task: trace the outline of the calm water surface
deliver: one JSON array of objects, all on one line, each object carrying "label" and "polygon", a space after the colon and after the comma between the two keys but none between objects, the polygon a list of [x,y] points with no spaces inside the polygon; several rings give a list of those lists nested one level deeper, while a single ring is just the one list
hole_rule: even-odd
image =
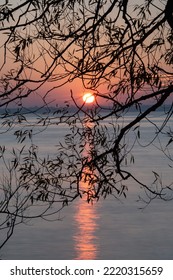
[{"label": "calm water surface", "polygon": [[[119,201],[110,196],[106,199],[101,199],[98,203],[91,205],[80,199],[67,207],[60,213],[60,220],[55,222],[49,222],[37,220],[31,221],[26,225],[20,225],[16,228],[13,236],[0,252],[1,259],[173,259],[173,201],[165,202],[156,200],[144,210],[139,210],[141,204],[136,201],[141,191],[134,182],[129,181],[129,191],[128,198]],[[137,144],[134,149],[135,163],[133,167],[133,171],[141,180],[153,180],[153,176],[151,170],[161,171],[163,180],[167,182],[173,181],[173,176],[168,167],[168,160],[162,157],[158,149],[152,146],[142,149]],[[44,134],[44,138],[39,136],[35,139],[40,148],[44,151],[52,152],[52,147],[55,139],[64,135],[66,128],[62,127],[58,131],[52,128]],[[141,139],[144,138],[141,142],[144,147],[151,139],[154,132],[153,128],[149,122],[142,123],[142,132]],[[10,146],[14,139],[10,138],[6,139],[4,135],[1,139],[1,146],[4,142]],[[162,119],[161,112],[152,117],[159,125]],[[162,143],[167,140],[166,137],[161,139]],[[129,144],[134,136],[132,135]]]}]

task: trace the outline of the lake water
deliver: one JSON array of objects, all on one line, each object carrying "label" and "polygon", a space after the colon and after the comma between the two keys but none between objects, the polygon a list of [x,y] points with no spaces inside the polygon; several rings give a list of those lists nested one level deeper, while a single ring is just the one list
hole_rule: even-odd
[{"label": "lake water", "polygon": [[[80,199],[67,207],[60,213],[59,220],[55,222],[47,222],[43,220],[38,220],[30,221],[27,225],[23,224],[16,227],[13,235],[0,252],[0,258],[5,259],[90,259],[173,259],[173,201],[166,202],[158,200],[151,201],[153,202],[142,210],[138,209],[144,204],[137,202],[138,196],[142,192],[138,186],[133,182],[129,180],[128,185],[129,190],[127,198],[119,201],[111,196],[105,199],[101,199],[98,203],[91,205]],[[134,148],[135,163],[132,167],[133,172],[142,180],[153,181],[154,179],[152,171],[161,172],[163,181],[166,185],[173,181],[173,175],[170,168],[168,167],[169,161],[166,157],[162,157],[161,152],[154,146],[159,146],[159,142],[155,141],[154,145],[147,146],[155,132],[154,128],[150,122],[144,121],[141,125],[141,143],[144,147],[139,146],[136,144]],[[39,133],[35,138],[35,143],[38,144],[41,150],[53,153],[53,147],[56,138],[61,140],[66,131],[66,127],[62,126],[59,128],[52,127],[43,133],[44,137]],[[14,138],[8,134],[2,134],[0,140],[0,145],[6,144],[9,148],[14,146]],[[160,125],[163,119],[162,111],[152,115],[150,119]],[[163,134],[160,139],[163,146],[168,140]],[[128,117],[124,120],[127,122],[133,117],[133,113],[129,113]],[[129,143],[133,140],[134,135],[132,133]],[[170,125],[172,128],[173,122],[171,119]]]}]

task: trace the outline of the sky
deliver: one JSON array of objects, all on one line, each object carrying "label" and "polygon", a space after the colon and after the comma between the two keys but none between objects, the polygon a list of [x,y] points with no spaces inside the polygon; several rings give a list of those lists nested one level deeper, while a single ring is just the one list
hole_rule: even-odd
[{"label": "sky", "polygon": [[[31,87],[36,89],[35,91],[27,100],[24,100],[24,104],[28,106],[39,106],[41,101],[41,96],[44,96],[50,91],[49,95],[45,96],[48,103],[50,102],[52,105],[56,105],[57,103],[61,105],[66,101],[71,101],[71,90],[76,101],[80,106],[83,102],[82,97],[85,92],[88,91],[83,85],[81,80],[77,79],[62,86],[63,87],[58,87],[61,82],[63,83],[63,80],[59,79],[57,81],[55,80],[46,82],[42,87],[37,89],[37,85],[31,85]],[[32,68],[36,67],[36,71],[29,69],[22,74],[24,79],[30,77],[30,78],[36,80],[40,77],[40,73],[45,71],[47,65],[51,64],[50,56],[53,55],[53,48],[50,43],[49,48],[49,58],[46,53],[48,44],[42,40],[35,43],[35,47],[34,49],[31,43],[28,48],[28,53],[25,52],[25,57],[26,61],[31,58],[34,63],[28,66]],[[14,51],[14,46],[10,45],[10,47],[7,51],[6,56],[7,54],[6,64],[1,73],[1,74],[11,68],[12,69],[17,67],[20,71],[20,62],[12,61],[11,56],[12,58],[11,52]],[[1,55],[1,64],[3,60],[4,51],[4,47],[3,47],[5,40],[2,39],[1,44],[0,57]],[[21,34],[25,33],[28,36],[36,31],[38,27],[36,27],[35,31],[27,29],[28,30],[21,30]],[[139,2],[136,0],[129,0],[129,5],[131,10],[133,5],[137,4]],[[101,93],[107,92],[106,87],[102,85],[99,89]],[[59,75],[61,68],[57,67],[53,74],[55,75]],[[66,42],[61,42],[63,43],[57,47],[61,49],[65,47]],[[13,1],[13,3],[22,3],[17,1]],[[0,0],[1,5],[5,1]],[[160,1],[155,1],[155,3],[160,3]],[[77,51],[73,53],[77,56],[77,52]],[[35,58],[39,56],[39,60]],[[107,3],[109,6],[109,0]],[[72,46],[73,49],[73,43]]]}]

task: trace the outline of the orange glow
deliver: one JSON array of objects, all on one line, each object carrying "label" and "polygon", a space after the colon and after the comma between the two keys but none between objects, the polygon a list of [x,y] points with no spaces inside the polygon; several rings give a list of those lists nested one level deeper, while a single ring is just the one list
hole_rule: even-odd
[{"label": "orange glow", "polygon": [[97,235],[98,225],[99,214],[98,213],[97,205],[95,203],[94,205],[88,204],[84,201],[80,200],[76,206],[75,221],[76,229],[75,233],[73,237],[75,241],[75,248],[76,254],[75,259],[82,260],[92,259],[97,259],[99,252],[98,244],[99,242]]},{"label": "orange glow", "polygon": [[91,93],[85,93],[83,96],[83,101],[86,103],[93,103],[95,99],[94,95]]},{"label": "orange glow", "polygon": [[[75,210],[75,217],[74,215],[76,229],[73,237],[75,241],[75,247],[76,255],[75,259],[82,260],[90,259],[91,260],[97,259],[99,252],[99,240],[97,230],[98,232],[99,222],[98,224],[99,219],[98,202],[91,204],[86,202],[87,197],[89,198],[87,194],[83,194],[83,199],[80,199],[76,205]],[[89,182],[92,177],[94,178],[94,174],[92,170],[88,170],[86,166],[86,168],[83,172],[82,178],[80,182],[80,187],[81,193],[90,190],[92,193],[93,186]],[[88,153],[91,147],[90,147],[89,143],[86,143],[84,154],[88,155]],[[89,123],[87,126],[91,125]],[[89,176],[85,175],[88,174]]]}]

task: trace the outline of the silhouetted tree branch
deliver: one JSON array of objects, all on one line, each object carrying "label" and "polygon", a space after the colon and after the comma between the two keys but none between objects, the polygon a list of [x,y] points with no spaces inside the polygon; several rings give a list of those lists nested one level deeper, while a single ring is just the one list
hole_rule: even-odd
[{"label": "silhouetted tree branch", "polygon": [[[64,0],[43,0],[21,1],[19,5],[10,0],[0,5],[0,30],[2,41],[0,46],[1,58],[0,94],[1,120],[1,133],[12,132],[16,137],[18,148],[12,148],[10,158],[6,146],[1,146],[0,150],[3,167],[6,171],[1,179],[0,196],[0,213],[2,217],[0,229],[6,233],[1,248],[5,244],[13,233],[14,227],[18,224],[36,218],[50,219],[56,215],[58,211],[79,197],[84,197],[88,202],[92,202],[108,195],[112,195],[117,199],[127,196],[129,179],[134,181],[144,192],[145,198],[140,197],[145,203],[149,203],[156,198],[167,200],[172,199],[172,182],[164,185],[156,171],[152,170],[154,178],[153,182],[146,182],[136,174],[132,167],[135,160],[133,149],[136,142],[140,145],[140,125],[142,121],[149,121],[150,114],[168,103],[169,109],[165,109],[163,122],[160,127],[153,123],[156,133],[150,143],[162,134],[172,115],[172,97],[173,87],[172,83],[173,43],[173,7],[171,1],[157,1],[157,6],[154,0],[142,1],[133,7],[131,2],[127,0],[98,1],[92,0]],[[61,143],[57,142],[54,155],[45,157],[39,154],[39,148],[34,143],[34,136],[54,125],[58,129],[61,124],[66,125],[68,131]],[[70,100],[63,108],[50,109],[47,98],[52,91],[62,87],[69,84]],[[80,81],[84,88],[93,92],[96,104],[87,108],[85,102],[78,102],[71,87],[71,82]],[[37,109],[24,108],[23,100],[36,94],[42,95],[42,105]],[[173,136],[172,130],[167,131],[168,143],[166,147],[159,147],[163,153],[172,163],[172,156],[169,151]],[[134,112],[133,118],[126,123],[124,121],[128,113],[132,108]],[[28,117],[31,113],[36,115],[35,123],[31,123]],[[133,132],[135,136],[131,144],[128,144],[129,135]],[[33,206],[38,208],[37,215],[32,212]],[[104,125],[108,120],[110,127]],[[14,111],[9,108],[15,107]],[[84,188],[86,182],[88,187]]]},{"label": "silhouetted tree branch", "polygon": [[172,30],[173,28],[173,8],[171,0],[168,0],[165,8],[165,15],[166,19],[169,24]]}]

